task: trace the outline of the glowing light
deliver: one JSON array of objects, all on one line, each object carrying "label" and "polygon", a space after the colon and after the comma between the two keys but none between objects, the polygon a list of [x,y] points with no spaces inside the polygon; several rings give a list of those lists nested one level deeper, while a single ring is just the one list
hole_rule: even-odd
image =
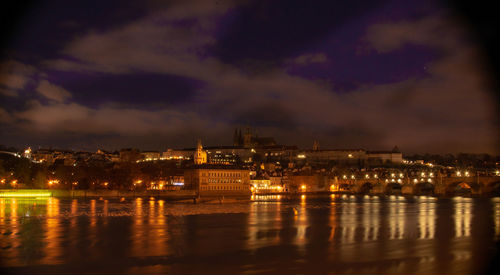
[{"label": "glowing light", "polygon": [[6,181],[6,179],[2,179],[1,178],[0,183],[4,184]]},{"label": "glowing light", "polygon": [[4,191],[0,191],[0,197],[4,198],[13,197],[48,197],[52,196],[52,193],[44,190],[2,190]]},{"label": "glowing light", "polygon": [[461,176],[461,172],[459,171],[457,171],[456,174],[459,178]]},{"label": "glowing light", "polygon": [[428,174],[430,175],[428,176],[433,177],[433,173],[432,172]]},{"label": "glowing light", "polygon": [[351,179],[355,179],[355,176],[353,175],[351,175]]},{"label": "glowing light", "polygon": [[400,173],[399,176],[401,178],[405,177],[404,176],[403,173]]},{"label": "glowing light", "polygon": [[346,179],[348,177],[345,175],[343,175],[343,179]]},{"label": "glowing light", "polygon": [[78,186],[78,182],[73,182],[72,184],[76,186],[77,184]]},{"label": "glowing light", "polygon": [[421,177],[425,177],[425,173],[423,171],[421,174]]},{"label": "glowing light", "polygon": [[353,155],[352,154],[348,154],[348,158],[353,158]]},{"label": "glowing light", "polygon": [[391,173],[391,177],[394,178],[395,177],[395,173]]},{"label": "glowing light", "polygon": [[418,183],[418,179],[414,179],[414,183]]},{"label": "glowing light", "polygon": [[367,175],[366,173],[365,178],[367,178],[368,180],[369,177],[368,173]]},{"label": "glowing light", "polygon": [[298,156],[297,154],[297,158],[300,158],[303,159],[307,157],[303,154],[299,154]]},{"label": "glowing light", "polygon": [[469,177],[469,172],[467,170],[465,173],[466,178],[467,177]]},{"label": "glowing light", "polygon": [[104,182],[103,184],[104,186],[108,186],[108,182]]},{"label": "glowing light", "polygon": [[18,181],[16,180],[12,180],[11,183],[12,187],[13,186],[17,185]]}]

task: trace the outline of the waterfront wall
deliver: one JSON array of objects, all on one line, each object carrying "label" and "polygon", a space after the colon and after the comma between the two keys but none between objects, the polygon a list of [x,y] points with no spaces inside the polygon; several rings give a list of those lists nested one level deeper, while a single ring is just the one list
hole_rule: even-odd
[{"label": "waterfront wall", "polygon": [[8,190],[0,190],[0,195],[22,197],[37,196],[37,194],[45,194],[48,196],[62,198],[95,198],[104,197],[108,198],[135,197],[155,197],[169,199],[185,199],[194,198],[197,193],[193,190],[179,190],[175,191],[163,190],[150,190],[140,191],[118,190],[71,190],[49,189],[24,189],[14,190],[10,189]]},{"label": "waterfront wall", "polygon": [[192,198],[196,195],[194,190],[190,190],[166,191],[154,190],[139,191],[119,190],[52,190],[53,197],[114,197],[118,198],[125,197],[159,197],[164,198],[179,199]]}]

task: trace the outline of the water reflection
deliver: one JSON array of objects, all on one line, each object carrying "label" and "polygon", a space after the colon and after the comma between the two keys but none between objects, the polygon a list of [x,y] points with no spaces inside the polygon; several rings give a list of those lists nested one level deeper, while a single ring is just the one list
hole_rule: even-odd
[{"label": "water reflection", "polygon": [[455,237],[465,237],[470,236],[471,220],[472,215],[471,213],[472,209],[471,198],[466,198],[458,197],[454,199],[455,203]]},{"label": "water reflection", "polygon": [[495,233],[495,240],[497,240],[497,242],[500,238],[500,198],[494,198],[493,200],[492,198],[493,204],[493,213],[492,218],[494,219]]},{"label": "water reflection", "polygon": [[245,246],[249,249],[256,249],[270,244],[275,245],[279,244],[280,240],[280,236],[279,232],[282,228],[281,197],[278,198],[278,195],[266,195],[260,196],[253,197],[256,202],[250,204],[249,209],[247,223],[248,238]]},{"label": "water reflection", "polygon": [[404,236],[405,213],[404,214],[405,209],[404,209],[406,202],[400,199],[403,197],[391,196],[391,200],[389,206],[389,218],[388,216],[389,222],[389,239],[402,239]]},{"label": "water reflection", "polygon": [[45,258],[43,260],[44,263],[49,264],[49,263],[56,264],[60,263],[63,260],[60,258],[61,254],[61,243],[60,245],[61,238],[60,234],[62,233],[60,225],[61,221],[59,214],[60,209],[59,206],[59,199],[53,198],[49,198],[47,204],[47,213],[45,235],[45,239],[46,245],[44,251]]},{"label": "water reflection", "polygon": [[[356,229],[356,223],[357,207],[355,203],[348,201],[340,207],[339,220],[339,224],[341,225],[340,236],[341,242],[346,244],[354,242]],[[346,197],[343,198],[346,199]]]},{"label": "water reflection", "polygon": [[419,239],[433,239],[435,234],[435,223],[436,215],[435,211],[436,211],[434,202],[429,197],[425,197],[425,196],[420,198],[418,206],[419,206],[418,219]]},{"label": "water reflection", "polygon": [[[255,270],[277,272],[321,273],[321,267],[328,267],[342,272],[361,273],[371,272],[384,273],[471,273],[481,266],[477,263],[500,236],[500,199],[484,200],[467,198],[439,199],[424,196],[418,197],[391,196],[387,197],[338,195],[318,197],[309,194],[294,197],[282,196],[257,196],[250,202],[215,204],[172,203],[153,198],[140,198],[124,201],[118,199],[100,200],[63,200],[52,198],[41,200],[0,199],[0,259],[3,266],[11,267],[78,266],[77,272],[87,271],[91,273],[101,268],[110,268],[110,273],[178,272],[193,273],[209,272],[211,267],[222,267],[229,273],[243,273]],[[192,266],[192,259],[210,268],[199,270]],[[173,209],[178,209],[177,215],[171,215]]]}]

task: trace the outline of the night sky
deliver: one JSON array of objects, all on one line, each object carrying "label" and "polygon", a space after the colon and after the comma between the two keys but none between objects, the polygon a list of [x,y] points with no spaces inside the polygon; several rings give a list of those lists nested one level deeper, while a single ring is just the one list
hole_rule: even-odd
[{"label": "night sky", "polygon": [[135,147],[143,150],[192,147],[200,137],[205,145],[231,145],[234,128],[254,127],[260,136],[274,136],[278,143],[311,148],[314,140],[319,140],[321,148],[362,148],[376,150],[389,150],[396,145],[405,153],[443,153],[474,152],[499,153],[498,116],[492,70],[488,61],[489,56],[477,39],[477,35],[455,9],[438,0],[379,1],[365,0],[337,1],[227,1],[223,0],[173,1],[75,1],[44,1],[10,11],[12,19],[3,19],[6,42],[2,43],[0,66],[0,144],[21,147],[48,147],[91,150]]}]

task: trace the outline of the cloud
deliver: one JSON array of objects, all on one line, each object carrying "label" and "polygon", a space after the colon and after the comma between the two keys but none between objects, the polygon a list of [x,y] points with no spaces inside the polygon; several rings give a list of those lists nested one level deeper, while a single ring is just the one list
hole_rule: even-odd
[{"label": "cloud", "polygon": [[[279,68],[272,68],[261,74],[249,74],[210,55],[206,49],[217,42],[211,22],[212,17],[223,13],[227,9],[215,10],[205,7],[196,12],[190,8],[180,8],[175,11],[161,12],[104,32],[93,31],[72,40],[62,52],[71,59],[49,60],[46,65],[59,70],[97,72],[121,75],[143,72],[180,76],[205,83],[193,95],[193,100],[158,110],[142,110],[109,106],[89,107],[73,102],[69,92],[46,81],[40,82],[38,91],[53,101],[46,104],[31,102],[25,109],[10,114],[21,127],[41,132],[66,133],[80,133],[84,135],[118,135],[130,141],[139,136],[155,136],[183,147],[187,138],[200,136],[210,144],[226,144],[229,140],[235,125],[250,124],[259,127],[260,133],[276,136],[282,143],[296,143],[301,146],[309,145],[313,139],[319,139],[323,147],[359,147],[389,149],[398,144],[404,152],[483,151],[498,151],[498,135],[494,124],[495,110],[489,93],[490,89],[475,45],[462,43],[460,28],[447,18],[430,17],[415,21],[393,22],[368,27],[365,42],[380,54],[396,51],[407,44],[416,44],[441,50],[445,54],[428,65],[428,76],[380,85],[367,84],[354,91],[338,93],[326,85],[287,73]],[[298,65],[327,61],[326,55],[319,53],[306,53],[292,58]],[[173,22],[180,18],[187,18],[189,27]],[[220,141],[226,134],[228,141]]]},{"label": "cloud", "polygon": [[414,21],[406,21],[385,23],[381,23],[370,26],[367,31],[366,40],[373,48],[382,53],[389,52],[402,47],[406,44],[414,44],[441,48],[453,46],[459,44],[457,40],[464,36],[463,28],[460,28],[458,24],[449,18],[443,19],[443,17],[434,16],[430,16]]},{"label": "cloud", "polygon": [[[21,63],[13,60],[9,60],[0,64],[0,85],[5,87],[11,90],[16,90],[23,89],[30,81],[32,76],[36,73],[36,69],[32,66]],[[2,94],[12,95],[16,92],[13,91],[9,91]]]},{"label": "cloud", "polygon": [[14,90],[10,89],[8,89],[0,88],[0,95],[2,95],[10,97],[14,97],[18,96],[18,92]]},{"label": "cloud", "polygon": [[314,63],[323,63],[327,62],[327,58],[325,54],[323,53],[318,53],[314,54],[310,53],[311,54],[304,54],[297,57],[292,60],[292,62],[296,64],[303,65]]},{"label": "cloud", "polygon": [[10,123],[14,120],[13,119],[9,113],[5,110],[2,108],[0,108],[0,123]]},{"label": "cloud", "polygon": [[71,95],[68,91],[63,88],[56,85],[52,84],[46,80],[42,80],[38,85],[36,89],[36,91],[45,97],[51,100],[53,100],[57,102],[62,102],[66,100],[71,97]]}]

